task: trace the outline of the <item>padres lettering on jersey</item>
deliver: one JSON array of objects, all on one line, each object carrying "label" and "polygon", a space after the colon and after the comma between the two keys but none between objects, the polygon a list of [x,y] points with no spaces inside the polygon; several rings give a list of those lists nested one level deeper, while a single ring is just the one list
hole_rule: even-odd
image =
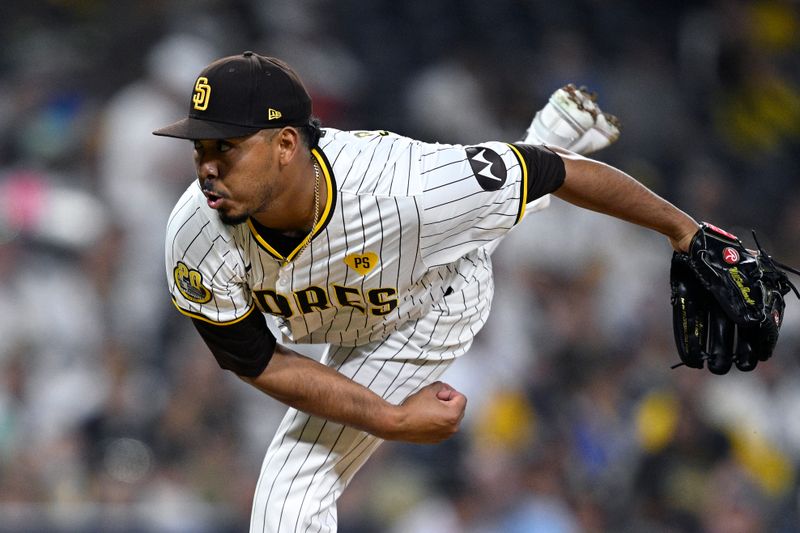
[{"label": "padres lettering on jersey", "polygon": [[329,292],[320,287],[309,287],[292,293],[293,298],[270,289],[265,289],[254,291],[254,296],[261,310],[273,315],[289,318],[298,313],[304,314],[326,309],[334,305],[340,308],[352,308],[366,314],[377,316],[384,316],[398,306],[397,290],[391,287],[370,289],[366,295],[362,294],[360,287],[347,287],[333,284]]},{"label": "padres lettering on jersey", "polygon": [[379,339],[436,308],[449,295],[446,314],[459,318],[445,334],[457,339],[485,321],[491,297],[489,257],[485,250],[523,217],[526,171],[517,153],[506,143],[487,143],[474,147],[431,145],[385,132],[346,132],[327,128],[318,148],[312,151],[323,173],[328,200],[309,247],[289,261],[280,255],[253,223],[226,227],[207,205],[197,183],[193,183],[178,202],[169,220],[166,253],[170,289],[177,309],[190,316],[219,324],[234,323],[255,307],[276,317],[282,332],[294,341],[354,345]]}]

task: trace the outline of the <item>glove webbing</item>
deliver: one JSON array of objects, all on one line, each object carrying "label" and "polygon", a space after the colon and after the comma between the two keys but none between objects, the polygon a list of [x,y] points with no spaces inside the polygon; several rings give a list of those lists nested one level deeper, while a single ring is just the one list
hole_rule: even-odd
[{"label": "glove webbing", "polygon": [[[776,270],[781,270],[785,272],[790,272],[800,277],[800,270],[788,266],[776,260],[766,253],[759,243],[755,230],[751,230],[755,242],[758,250],[766,263]],[[791,288],[799,300],[800,298],[800,293],[793,283],[787,278],[786,281]]]}]

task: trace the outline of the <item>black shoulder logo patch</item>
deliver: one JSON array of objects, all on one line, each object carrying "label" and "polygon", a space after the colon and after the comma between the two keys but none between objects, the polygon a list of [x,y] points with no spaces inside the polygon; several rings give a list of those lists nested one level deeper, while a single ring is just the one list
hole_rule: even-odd
[{"label": "black shoulder logo patch", "polygon": [[466,148],[466,152],[469,163],[475,177],[480,185],[484,190],[491,191],[500,189],[505,182],[507,175],[505,166],[500,155],[492,150],[481,146],[471,146]]},{"label": "black shoulder logo patch", "polygon": [[179,261],[173,271],[174,280],[180,293],[190,301],[200,304],[204,304],[211,300],[211,292],[204,286],[202,275],[198,270],[191,269],[184,263]]}]

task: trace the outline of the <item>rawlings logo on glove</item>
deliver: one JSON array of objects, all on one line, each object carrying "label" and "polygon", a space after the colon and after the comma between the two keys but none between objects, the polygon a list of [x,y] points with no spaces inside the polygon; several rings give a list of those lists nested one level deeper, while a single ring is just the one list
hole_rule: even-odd
[{"label": "rawlings logo on glove", "polygon": [[684,365],[694,368],[706,367],[714,374],[726,374],[734,364],[739,370],[749,371],[755,368],[758,361],[765,361],[771,356],[777,342],[785,305],[784,297],[791,289],[800,298],[798,291],[788,279],[785,270],[796,274],[800,272],[777,262],[764,252],[756,240],[757,251],[747,250],[737,237],[710,224],[703,223],[691,243],[688,253],[673,253],[670,277],[674,335],[681,362],[673,367]]}]

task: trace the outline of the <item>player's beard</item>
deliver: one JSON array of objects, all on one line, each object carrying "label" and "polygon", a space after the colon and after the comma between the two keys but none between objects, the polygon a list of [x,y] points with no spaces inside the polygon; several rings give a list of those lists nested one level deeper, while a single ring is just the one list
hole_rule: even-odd
[{"label": "player's beard", "polygon": [[246,213],[235,215],[231,215],[224,213],[218,211],[218,215],[220,219],[223,224],[231,226],[235,226],[243,223],[247,221],[251,214]]},{"label": "player's beard", "polygon": [[266,211],[271,202],[274,195],[274,191],[272,187],[267,184],[264,184],[250,195],[259,197],[261,201],[257,207],[248,209],[246,208],[240,213],[233,213],[220,209],[216,210],[220,219],[225,225],[234,226],[244,223],[255,213]]}]

